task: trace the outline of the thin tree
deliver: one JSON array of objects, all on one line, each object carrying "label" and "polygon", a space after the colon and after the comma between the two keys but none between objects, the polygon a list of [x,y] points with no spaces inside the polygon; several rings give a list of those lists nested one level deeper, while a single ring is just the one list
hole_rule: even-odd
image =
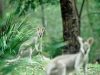
[{"label": "thin tree", "polygon": [[0,0],[0,18],[3,18],[4,8],[4,0]]},{"label": "thin tree", "polygon": [[[46,27],[46,21],[44,11],[44,7],[43,0],[39,0],[41,8],[41,18],[43,27]],[[45,32],[44,33],[45,35]]]}]

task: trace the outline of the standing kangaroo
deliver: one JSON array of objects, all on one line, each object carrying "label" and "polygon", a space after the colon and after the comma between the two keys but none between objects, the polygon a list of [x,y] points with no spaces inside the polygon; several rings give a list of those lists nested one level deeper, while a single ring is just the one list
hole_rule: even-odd
[{"label": "standing kangaroo", "polygon": [[75,70],[77,74],[77,75],[81,75],[80,69],[81,65],[82,67],[83,65],[84,75],[87,75],[87,69],[88,57],[90,49],[90,47],[93,42],[93,38],[90,38],[86,41],[82,41],[84,40],[80,37],[78,37],[78,40],[80,44],[80,51],[76,54],[68,54],[59,56],[51,60],[51,61],[48,65],[46,69],[46,75],[70,75],[72,71],[74,71]]},{"label": "standing kangaroo", "polygon": [[[40,51],[38,50],[42,51],[42,38],[44,30],[44,28],[39,29],[41,28],[37,28],[37,36],[33,38],[28,40],[21,44],[21,46],[20,46],[18,54],[16,58],[11,60],[7,60],[7,62],[14,62],[18,60],[22,57],[29,56],[30,63],[35,63],[37,62],[33,62],[32,59],[32,54],[35,49],[38,51]],[[40,46],[40,50],[39,48]]]}]

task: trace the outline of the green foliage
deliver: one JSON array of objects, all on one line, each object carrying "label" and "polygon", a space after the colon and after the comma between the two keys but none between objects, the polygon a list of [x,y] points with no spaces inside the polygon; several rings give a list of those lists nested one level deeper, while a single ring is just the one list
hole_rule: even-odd
[{"label": "green foliage", "polygon": [[[48,53],[50,58],[53,58],[57,56],[62,54],[62,49],[64,45],[65,47],[66,43],[62,42],[60,41],[62,40],[57,40],[54,38],[52,38],[52,40],[48,45],[44,45],[47,47],[44,48],[44,52],[47,52]],[[44,42],[44,44],[45,44],[45,43]]]},{"label": "green foliage", "polygon": [[10,4],[14,4],[16,1],[17,3],[18,4],[16,9],[15,14],[19,14],[21,16],[26,14],[26,13],[30,8],[34,11],[36,7],[37,7],[41,4],[50,4],[55,5],[59,3],[59,0],[10,0],[9,2]]},{"label": "green foliage", "polygon": [[41,0],[43,4],[48,4],[46,3],[53,5],[59,4],[59,0]]},{"label": "green foliage", "polygon": [[15,19],[13,14],[10,15],[10,17],[9,15],[5,21],[2,21],[5,23],[1,23],[0,34],[1,34],[0,37],[0,55],[1,55],[8,52],[12,53],[13,52],[17,52],[18,48],[19,48],[20,44],[28,38],[31,38],[28,36],[32,33],[28,33],[31,31],[27,29],[27,25],[26,27],[25,25],[27,21],[26,20],[28,16],[28,15],[20,22],[17,21],[16,23],[14,20]]},{"label": "green foliage", "polygon": [[[100,17],[100,13],[99,12],[100,8],[98,7],[100,7],[100,3],[96,0],[91,0],[93,1],[89,0],[88,0],[88,4],[86,0],[85,2],[84,9],[83,10],[81,20],[81,36],[86,39],[90,37],[93,37],[94,38],[94,42],[92,46],[91,47],[90,55],[89,60],[91,62],[95,59],[99,57],[100,56],[99,52],[100,54],[100,45],[99,47],[100,41],[99,43],[100,39],[100,20],[99,22]],[[82,1],[78,0],[78,5],[77,3],[78,7],[80,7],[81,2]]]}]

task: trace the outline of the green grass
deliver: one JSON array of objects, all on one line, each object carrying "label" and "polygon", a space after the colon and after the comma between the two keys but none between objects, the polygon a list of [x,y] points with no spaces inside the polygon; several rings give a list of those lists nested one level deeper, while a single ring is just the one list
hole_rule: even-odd
[{"label": "green grass", "polygon": [[[34,58],[33,61],[36,61],[40,63],[38,64],[31,64],[24,60],[25,61],[21,60],[13,63],[11,63],[7,66],[7,63],[3,64],[6,65],[6,67],[11,66],[12,67],[7,68],[9,69],[5,68],[3,71],[2,69],[2,73],[0,70],[0,75],[4,72],[6,72],[2,75],[45,75],[45,68],[49,62],[50,61],[46,61],[42,59],[41,61],[41,58]],[[88,64],[88,75],[99,75],[100,73],[100,65],[98,64]],[[82,74],[83,75],[84,75],[83,72],[83,71],[81,68]],[[8,74],[6,70],[10,70],[9,71]]]},{"label": "green grass", "polygon": [[100,65],[96,64],[89,64],[88,67],[88,75],[100,75]]},{"label": "green grass", "polygon": [[41,58],[35,58],[32,60],[37,62],[39,63],[31,64],[30,62],[26,61],[26,57],[25,59],[22,59],[16,62],[11,63],[7,64],[9,63],[6,63],[2,65],[3,67],[0,71],[0,75],[44,75],[45,71],[44,73],[45,69],[46,65],[47,65],[48,61],[41,60]]}]

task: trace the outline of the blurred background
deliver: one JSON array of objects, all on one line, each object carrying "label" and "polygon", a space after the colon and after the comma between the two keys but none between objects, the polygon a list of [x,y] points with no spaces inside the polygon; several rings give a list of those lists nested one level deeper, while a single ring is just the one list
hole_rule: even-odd
[{"label": "blurred background", "polygon": [[[18,53],[18,50],[21,44],[28,39],[34,37],[36,34],[36,28],[39,27],[45,27],[45,32],[43,38],[43,47],[44,55],[48,56],[46,57],[51,57],[51,58],[56,56],[62,54],[62,44],[61,44],[63,41],[62,19],[61,14],[60,4],[59,0],[0,0],[0,62],[11,57],[15,57]],[[100,58],[100,0],[85,0],[84,6],[82,11],[81,22],[81,36],[85,39],[92,37],[94,38],[94,43],[92,46],[90,53],[90,57],[89,62],[93,62],[95,59]],[[78,8],[79,9],[80,9],[82,2],[82,0],[77,0],[76,4]]]}]

